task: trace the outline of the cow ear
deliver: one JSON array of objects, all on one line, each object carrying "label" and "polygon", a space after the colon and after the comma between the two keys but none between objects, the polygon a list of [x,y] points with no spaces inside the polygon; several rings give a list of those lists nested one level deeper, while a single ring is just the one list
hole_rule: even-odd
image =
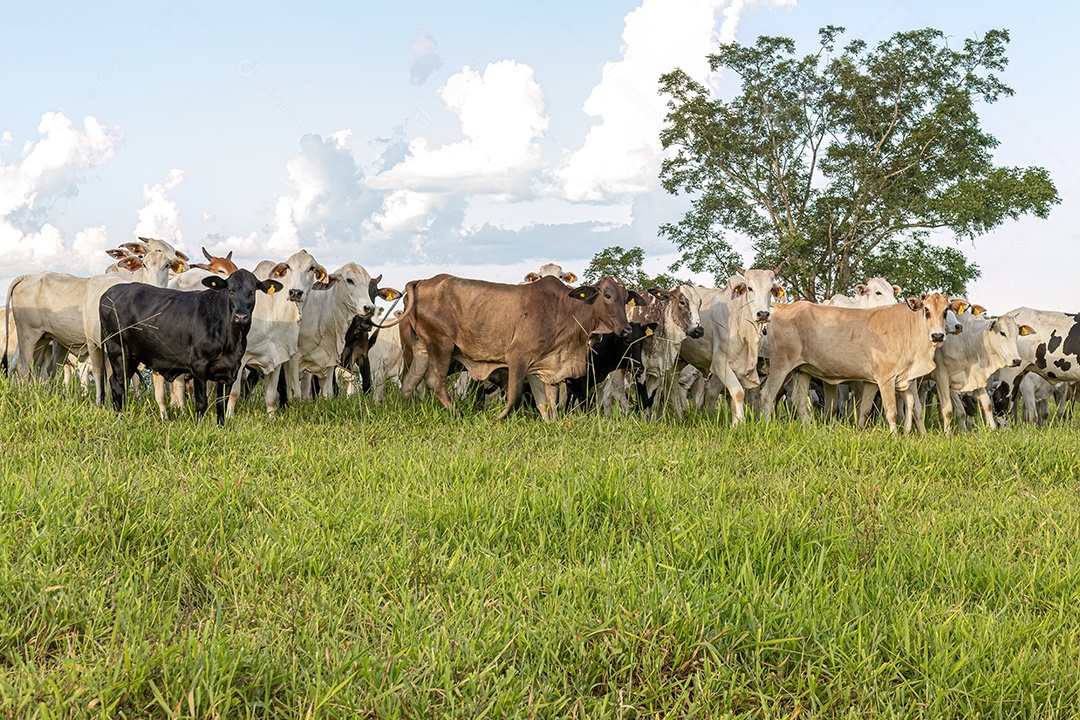
[{"label": "cow ear", "polygon": [[598,296],[599,292],[597,288],[591,285],[585,285],[570,291],[569,296],[586,302],[592,302]]},{"label": "cow ear", "polygon": [[215,289],[215,290],[227,288],[228,283],[226,278],[214,274],[203,278],[202,284],[208,288]]},{"label": "cow ear", "polygon": [[395,289],[387,287],[378,289],[377,295],[385,300],[395,300],[402,297],[402,293]]},{"label": "cow ear", "polygon": [[640,294],[635,291],[628,291],[628,299],[627,304],[632,307],[638,305],[645,305],[647,304]]},{"label": "cow ear", "polygon": [[1021,325],[1019,329],[1019,335],[1026,336],[1036,334],[1036,330],[1031,327],[1027,325]]},{"label": "cow ear", "polygon": [[911,310],[916,311],[923,307],[923,302],[921,298],[914,297],[910,297],[905,301]]},{"label": "cow ear", "polygon": [[524,278],[525,282],[537,282],[540,278],[539,274],[535,272],[529,272]]},{"label": "cow ear", "polygon": [[894,284],[892,287],[894,294],[895,297],[901,297],[902,291],[902,287],[898,285]]},{"label": "cow ear", "polygon": [[644,332],[646,336],[650,336],[654,334],[659,325],[657,322],[651,322],[644,325]]},{"label": "cow ear", "polygon": [[774,285],[772,289],[772,294],[775,299],[779,300],[783,298],[785,294],[784,289],[779,285]]},{"label": "cow ear", "polygon": [[286,262],[281,262],[274,266],[270,273],[270,278],[277,278],[284,277],[287,273],[289,268]]},{"label": "cow ear", "polygon": [[658,299],[665,299],[666,295],[662,289],[655,287],[650,287],[646,292],[651,295]]},{"label": "cow ear", "polygon": [[970,306],[970,304],[959,298],[954,298],[950,300],[949,306],[956,314],[963,314]]},{"label": "cow ear", "polygon": [[189,262],[190,258],[184,253],[179,251],[175,251],[175,257],[184,262]]},{"label": "cow ear", "polygon": [[971,313],[974,315],[980,315],[986,313],[986,308],[980,305],[971,305]]},{"label": "cow ear", "polygon": [[745,282],[739,281],[732,284],[732,289],[733,293],[737,296],[741,296],[745,294],[747,290],[747,286]]},{"label": "cow ear", "polygon": [[273,294],[276,292],[280,291],[284,288],[283,284],[275,280],[268,279],[257,283],[257,288],[267,294]]},{"label": "cow ear", "polygon": [[132,256],[127,256],[116,264],[124,269],[132,272],[144,267],[144,264],[140,258]]},{"label": "cow ear", "polygon": [[867,286],[863,284],[858,284],[855,288],[856,294],[861,295],[865,295],[867,291]]},{"label": "cow ear", "polygon": [[330,287],[335,283],[332,281],[328,278],[328,274],[326,270],[323,266],[317,264],[314,269],[316,282],[323,283],[327,283]]},{"label": "cow ear", "polygon": [[570,284],[576,282],[577,278],[576,274],[570,272],[566,272],[560,277],[565,283]]},{"label": "cow ear", "polygon": [[111,257],[115,259],[121,260],[125,258],[129,255],[128,251],[120,248],[116,248],[112,249],[106,250],[106,253]]},{"label": "cow ear", "polygon": [[314,283],[312,287],[312,290],[326,291],[335,285],[341,278],[337,275],[330,275],[328,276],[324,276],[324,280]]},{"label": "cow ear", "polygon": [[995,319],[991,321],[989,328],[990,332],[996,332],[998,329],[998,322],[996,318]]},{"label": "cow ear", "polygon": [[179,260],[181,259],[176,259],[170,264],[169,268],[173,273],[179,274],[184,272],[190,267],[184,263],[186,262]]}]

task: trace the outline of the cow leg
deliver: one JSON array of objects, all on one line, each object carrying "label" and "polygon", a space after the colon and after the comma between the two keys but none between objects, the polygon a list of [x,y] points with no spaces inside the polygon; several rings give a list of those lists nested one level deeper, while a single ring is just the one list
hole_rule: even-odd
[{"label": "cow leg", "polygon": [[320,383],[320,393],[323,398],[334,398],[334,391],[335,377],[334,368],[329,369],[324,371],[318,375]]},{"label": "cow leg", "polygon": [[796,371],[792,376],[792,388],[788,398],[794,403],[798,416],[805,426],[809,426],[812,419],[809,404],[809,391],[811,378],[808,374]]},{"label": "cow leg", "polygon": [[152,381],[154,389],[154,394],[156,403],[159,409],[159,415],[162,420],[168,420],[166,397],[166,382],[163,376],[156,372],[152,374]]},{"label": "cow leg", "polygon": [[[263,376],[264,388],[264,398],[265,404],[268,414],[274,415],[280,404],[279,385],[279,381],[281,374],[284,370],[283,366],[279,365],[274,368]],[[238,374],[238,383],[242,385],[242,372]],[[230,397],[230,408],[233,403]],[[226,417],[232,417],[231,413]],[[238,384],[234,383],[234,388]]]},{"label": "cow leg", "polygon": [[126,385],[130,374],[128,369],[134,366],[134,359],[123,356],[118,357],[119,367],[109,358],[108,363],[109,367],[107,369],[113,406],[116,412],[122,412],[125,400],[126,390]]},{"label": "cow leg", "polygon": [[838,409],[838,386],[827,383],[823,383],[823,394],[824,414],[827,419],[831,420],[837,418],[839,414]]},{"label": "cow leg", "polygon": [[[216,412],[218,425],[223,427],[225,423],[227,401],[226,384],[230,386],[234,383],[227,383],[223,381],[216,382]],[[242,377],[238,367],[237,378]]]},{"label": "cow leg", "polygon": [[532,391],[533,397],[541,417],[545,421],[551,421],[556,419],[557,395],[557,386],[550,386],[546,384],[538,377],[534,375],[527,375],[527,381]]},{"label": "cow leg", "polygon": [[207,392],[206,381],[198,375],[193,376],[194,383],[193,392],[195,404],[196,418],[199,419],[204,415],[208,407]]},{"label": "cow leg", "polygon": [[895,386],[888,378],[883,382],[878,382],[878,387],[882,400],[882,404],[885,411],[886,418],[890,428],[890,432],[895,436],[898,432],[898,428],[897,421],[898,417],[896,391]]},{"label": "cow leg", "polygon": [[[505,419],[517,404],[523,392],[527,374],[525,365],[519,361],[512,361],[509,366],[507,392],[507,402],[505,407],[498,417],[499,420]],[[442,388],[443,393],[445,396],[445,381]]]},{"label": "cow leg", "polygon": [[788,374],[795,368],[774,365],[770,367],[770,372],[760,393],[762,419],[767,420],[771,415],[778,395],[787,379]]},{"label": "cow leg", "polygon": [[994,415],[992,402],[987,392],[985,387],[981,387],[974,390],[973,393],[977,399],[982,409],[984,418],[988,427],[996,430],[997,426]]},{"label": "cow leg", "polygon": [[925,434],[925,427],[922,416],[922,404],[919,399],[918,392],[918,381],[912,381],[909,385],[907,389],[903,391],[904,395],[905,408],[904,429],[905,434],[910,433],[914,423],[920,434]]},{"label": "cow leg", "polygon": [[[869,382],[864,382],[860,392],[859,403],[857,415],[857,427],[861,429],[864,427],[873,410],[873,406],[874,400],[878,393],[879,388],[876,384]],[[895,396],[894,398],[894,408],[895,406]]]},{"label": "cow leg", "polygon": [[951,392],[945,378],[939,376],[935,378],[937,393],[940,405],[944,431],[945,435],[951,435],[951,423],[954,413]]},{"label": "cow leg", "polygon": [[426,351],[422,351],[416,347],[412,356],[412,361],[409,366],[402,379],[402,385],[403,407],[407,408],[421,381],[425,379],[430,362],[430,358]]},{"label": "cow leg", "polygon": [[95,385],[95,397],[94,401],[97,406],[102,406],[104,402],[104,352],[102,347],[91,344],[88,348],[91,368],[94,377]]}]

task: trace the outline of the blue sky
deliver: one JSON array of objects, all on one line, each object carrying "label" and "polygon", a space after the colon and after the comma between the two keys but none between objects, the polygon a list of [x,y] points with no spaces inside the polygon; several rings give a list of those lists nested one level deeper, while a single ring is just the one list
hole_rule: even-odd
[{"label": "blue sky", "polygon": [[[985,273],[970,289],[971,297],[998,313],[1019,305],[1080,311],[1077,286],[1047,269],[1078,265],[1080,149],[1072,129],[1072,84],[1067,80],[1080,55],[1071,34],[1080,11],[1060,3],[912,2],[744,2],[740,0],[634,0],[441,3],[214,3],[178,0],[164,3],[14,4],[5,7],[0,49],[0,288],[18,273],[54,269],[90,275],[110,263],[102,251],[144,233],[170,240],[189,253],[231,250],[247,266],[305,247],[330,269],[355,260],[393,285],[444,270],[511,283],[542,262],[556,261],[579,274],[596,251],[613,244],[643,246],[656,270],[672,260],[672,247],[655,237],[658,224],[679,218],[687,201],[665,195],[656,179],[661,101],[655,92],[658,73],[677,65],[705,79],[705,55],[720,38],[751,42],[760,34],[792,36],[809,52],[822,24],[844,25],[849,37],[877,41],[899,30],[935,26],[959,42],[992,28],[1008,28],[1012,34],[1006,78],[1016,97],[982,111],[985,126],[1002,141],[996,157],[1002,164],[1047,167],[1064,201],[1046,221],[1025,218],[963,247]],[[734,91],[732,78],[715,78],[720,93]]]}]

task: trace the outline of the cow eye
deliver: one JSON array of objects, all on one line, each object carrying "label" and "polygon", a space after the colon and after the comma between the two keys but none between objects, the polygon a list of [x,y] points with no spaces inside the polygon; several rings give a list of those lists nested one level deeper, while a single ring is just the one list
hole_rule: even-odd
[{"label": "cow eye", "polygon": [[347,278],[346,280],[347,284],[352,285],[354,285],[355,284],[353,279],[351,278]]},{"label": "cow eye", "polygon": [[877,295],[881,295],[884,294],[880,291],[877,291],[876,293]]}]

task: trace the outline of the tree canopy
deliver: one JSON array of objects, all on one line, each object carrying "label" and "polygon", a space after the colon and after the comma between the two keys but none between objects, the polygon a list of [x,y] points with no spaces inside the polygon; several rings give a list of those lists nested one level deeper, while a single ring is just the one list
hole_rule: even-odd
[{"label": "tree canopy", "polygon": [[681,221],[660,227],[684,255],[671,271],[683,267],[725,278],[736,257],[724,233],[731,230],[751,238],[756,254],[754,265],[772,267],[786,260],[784,276],[797,297],[816,300],[849,290],[865,276],[884,275],[910,292],[937,290],[961,295],[980,270],[957,249],[928,243],[933,231],[950,230],[955,239],[973,239],[1012,219],[1031,213],[1044,219],[1060,198],[1045,168],[996,167],[991,154],[999,141],[982,129],[975,107],[1014,94],[997,76],[1006,66],[1007,30],[993,30],[952,50],[943,33],[933,28],[897,33],[873,47],[854,39],[837,53],[836,40],[844,28],[830,26],[820,30],[821,46],[816,53],[799,57],[790,38],[761,36],[753,46],[727,44],[708,57],[711,69],[736,73],[742,89],[730,102],[718,98],[678,68],[659,81],[669,110],[660,140],[673,154],[663,162],[660,179],[668,193],[692,195],[692,208]]},{"label": "tree canopy", "polygon": [[634,247],[627,250],[620,246],[611,246],[595,254],[584,274],[584,281],[591,284],[601,277],[612,276],[620,278],[629,289],[646,290],[652,287],[670,289],[685,282],[664,273],[650,275],[643,270],[645,255],[643,248]]}]

